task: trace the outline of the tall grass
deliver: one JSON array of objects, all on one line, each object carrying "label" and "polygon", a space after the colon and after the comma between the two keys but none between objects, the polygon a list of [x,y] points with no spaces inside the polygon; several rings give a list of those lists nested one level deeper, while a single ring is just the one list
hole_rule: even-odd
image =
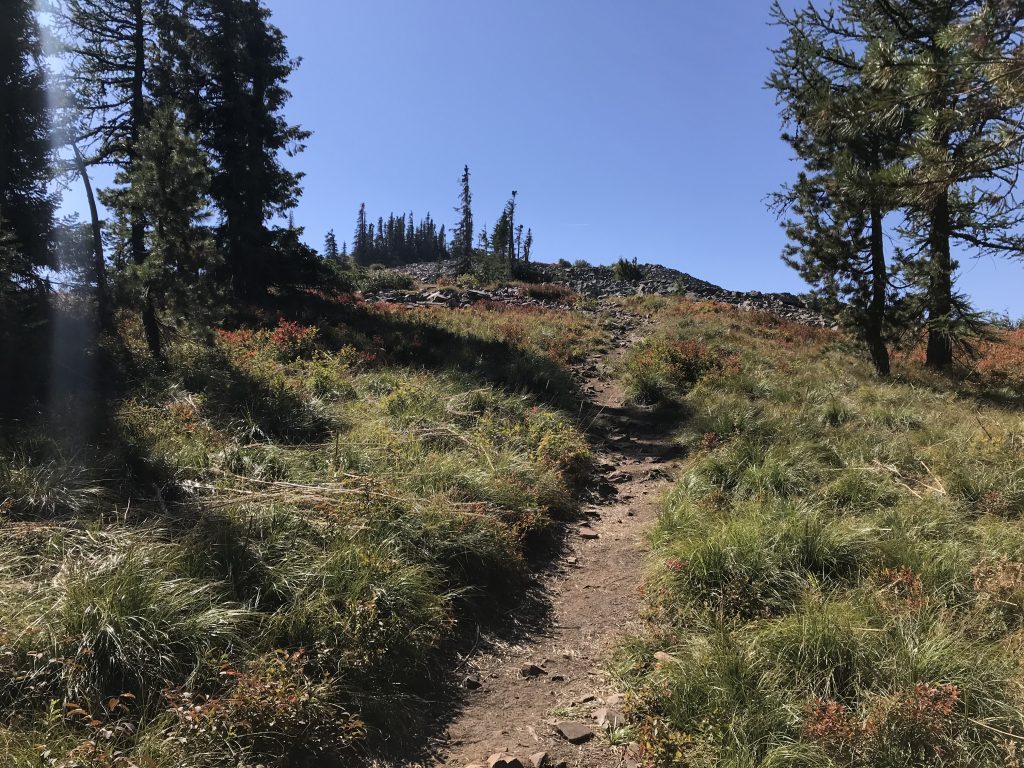
[{"label": "tall grass", "polygon": [[[1023,422],[1020,402],[994,405],[971,379],[961,388],[905,363],[892,384],[874,380],[851,343],[832,333],[807,330],[759,315],[681,301],[658,309],[659,329],[647,349],[697,345],[733,356],[738,365],[708,367],[681,386],[662,390],[693,414],[680,437],[696,453],[690,468],[669,497],[654,536],[659,559],[649,587],[650,630],[623,646],[619,671],[632,689],[647,754],[655,765],[804,765],[837,766],[1014,765],[1015,744],[1024,739],[1023,678],[1017,652],[1024,580],[1024,531],[1019,524],[1022,460],[1018,444]],[[627,361],[627,375],[642,363],[642,355]]]},{"label": "tall grass", "polygon": [[[348,301],[335,308],[351,322],[312,326],[293,321],[221,331],[211,343],[183,338],[168,346],[171,375],[138,365],[110,402],[105,434],[80,454],[63,454],[40,436],[46,425],[26,426],[0,456],[0,750],[3,765],[176,766],[300,765],[350,758],[352,748],[372,737],[401,741],[429,716],[421,702],[443,684],[444,654],[478,623],[510,606],[527,575],[526,556],[551,532],[555,519],[576,513],[579,489],[590,479],[593,457],[573,417],[554,404],[570,394],[568,366],[601,343],[598,321],[540,309],[520,313],[489,306],[448,313],[364,308]],[[453,347],[429,346],[430,339],[450,340]]]}]

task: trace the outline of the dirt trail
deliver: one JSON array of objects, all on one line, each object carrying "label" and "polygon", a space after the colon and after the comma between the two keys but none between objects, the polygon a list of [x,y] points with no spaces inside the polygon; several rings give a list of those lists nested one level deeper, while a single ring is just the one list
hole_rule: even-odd
[{"label": "dirt trail", "polygon": [[[531,754],[547,752],[547,766],[618,766],[624,764],[623,746],[613,747],[596,721],[597,711],[608,703],[613,716],[616,709],[615,691],[604,670],[615,643],[637,613],[649,552],[647,537],[657,513],[659,501],[679,466],[679,451],[671,441],[669,425],[647,410],[624,405],[623,390],[608,372],[616,359],[645,329],[637,317],[614,327],[612,349],[588,368],[584,388],[598,413],[591,433],[605,471],[596,494],[604,499],[589,506],[585,519],[569,527],[566,548],[540,586],[548,612],[546,625],[522,633],[519,643],[494,641],[467,661],[465,670],[471,687],[447,729],[434,744],[435,766],[487,765],[488,756],[498,752],[513,755],[529,768]],[[593,737],[575,746],[555,730],[555,723],[573,721],[593,730]]]}]

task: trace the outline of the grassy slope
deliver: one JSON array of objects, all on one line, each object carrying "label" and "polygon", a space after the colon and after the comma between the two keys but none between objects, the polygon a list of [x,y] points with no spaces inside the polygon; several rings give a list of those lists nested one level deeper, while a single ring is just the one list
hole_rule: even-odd
[{"label": "grassy slope", "polygon": [[589,448],[573,420],[575,396],[566,366],[594,350],[602,336],[594,315],[480,305],[461,311],[358,307],[345,297],[320,297],[319,307],[303,303],[297,321],[220,332],[211,345],[181,339],[170,349],[170,376],[147,368],[136,332],[126,335],[134,350],[111,354],[98,436],[90,440],[44,424],[5,424],[0,449],[0,750],[3,765],[65,767],[299,765],[312,756],[336,754],[377,734],[397,740],[420,709],[419,696],[442,684],[440,655],[463,624],[484,620],[522,582],[525,556],[557,517],[575,512],[575,486],[590,474]]},{"label": "grassy slope", "polygon": [[669,498],[654,536],[657,557],[648,590],[649,633],[625,644],[620,671],[634,693],[633,708],[641,723],[638,734],[653,764],[709,766],[1019,766],[1024,684],[1024,458],[1024,334],[1008,334],[988,345],[977,369],[959,386],[925,374],[913,360],[902,361],[893,383],[874,380],[861,352],[836,333],[793,326],[769,316],[674,300],[649,299],[640,308],[656,311],[659,331],[632,353],[624,372],[637,399],[674,403],[689,414],[680,437],[693,451],[693,464]]}]

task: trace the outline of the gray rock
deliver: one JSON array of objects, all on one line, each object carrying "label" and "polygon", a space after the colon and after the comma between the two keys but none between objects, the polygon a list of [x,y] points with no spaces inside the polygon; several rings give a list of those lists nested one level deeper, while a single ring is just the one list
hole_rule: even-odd
[{"label": "gray rock", "polygon": [[599,534],[592,529],[586,526],[583,526],[579,528],[578,532],[581,538],[591,540],[599,538]]},{"label": "gray rock", "polygon": [[602,707],[595,712],[595,719],[599,727],[606,728],[618,728],[625,724],[625,717],[622,712],[610,707]]},{"label": "gray rock", "polygon": [[581,723],[570,721],[556,723],[555,728],[559,735],[560,735],[572,744],[583,744],[594,736],[593,730]]},{"label": "gray rock", "polygon": [[546,752],[539,752],[530,756],[529,761],[533,768],[547,768],[548,764],[548,756]]},{"label": "gray rock", "polygon": [[533,663],[523,664],[519,672],[520,677],[527,678],[533,678],[543,676],[549,674],[541,667]]}]

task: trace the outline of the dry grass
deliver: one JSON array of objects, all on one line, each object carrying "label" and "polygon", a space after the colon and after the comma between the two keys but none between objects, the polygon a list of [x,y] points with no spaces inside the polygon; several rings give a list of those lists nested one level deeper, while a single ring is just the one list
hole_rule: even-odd
[{"label": "dry grass", "polygon": [[1014,745],[1024,739],[1021,656],[1012,651],[1024,625],[1020,564],[1024,559],[1024,442],[1024,410],[998,371],[1013,367],[1013,334],[985,352],[977,375],[962,381],[938,378],[905,359],[889,384],[873,378],[862,351],[840,335],[709,304],[660,300],[654,349],[684,344],[698,361],[711,349],[737,365],[699,366],[684,386],[663,390],[692,416],[680,436],[694,451],[693,465],[671,495],[654,536],[660,560],[649,585],[650,634],[628,642],[619,669],[634,692],[633,702],[650,760],[657,765],[971,766],[1013,764]]},{"label": "dry grass", "polygon": [[69,455],[43,427],[23,428],[17,445],[1,445],[0,582],[0,750],[7,765],[67,767],[298,765],[346,752],[368,737],[402,738],[415,727],[423,694],[437,686],[444,653],[463,631],[500,609],[520,591],[529,549],[544,542],[556,519],[576,513],[576,487],[591,476],[590,448],[572,418],[552,404],[573,396],[566,364],[600,341],[595,321],[550,311],[521,311],[489,306],[451,312],[366,308],[340,297],[327,297],[347,319],[316,326],[294,320],[222,331],[211,345],[182,339],[168,348],[172,374],[138,372],[109,408],[107,432],[94,446]]}]

